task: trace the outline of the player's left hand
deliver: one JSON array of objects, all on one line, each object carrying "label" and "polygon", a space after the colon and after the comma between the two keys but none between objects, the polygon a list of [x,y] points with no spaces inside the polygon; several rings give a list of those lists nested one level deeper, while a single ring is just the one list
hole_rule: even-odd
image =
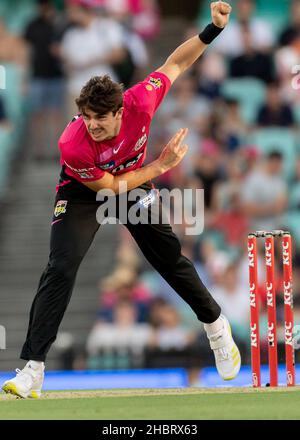
[{"label": "player's left hand", "polygon": [[231,11],[232,11],[232,7],[227,3],[222,1],[218,1],[216,2],[212,2],[211,5],[211,10],[212,20],[215,25],[221,28],[224,28],[228,23]]}]

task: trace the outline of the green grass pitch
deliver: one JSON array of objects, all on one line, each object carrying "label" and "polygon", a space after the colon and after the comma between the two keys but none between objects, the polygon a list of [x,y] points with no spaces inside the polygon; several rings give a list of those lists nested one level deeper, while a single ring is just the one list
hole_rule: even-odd
[{"label": "green grass pitch", "polygon": [[82,420],[87,419],[110,420],[157,420],[169,419],[173,420],[228,419],[284,419],[300,419],[300,387],[290,388],[281,387],[275,389],[227,388],[210,389],[190,388],[186,389],[142,390],[114,390],[45,392],[40,400],[17,399],[13,396],[0,394],[0,420],[17,419],[45,419],[49,420],[70,419]]}]

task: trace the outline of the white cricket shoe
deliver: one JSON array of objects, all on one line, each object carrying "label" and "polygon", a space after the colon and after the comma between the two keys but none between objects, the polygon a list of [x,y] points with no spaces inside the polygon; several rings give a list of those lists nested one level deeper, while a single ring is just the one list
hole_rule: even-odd
[{"label": "white cricket shoe", "polygon": [[34,367],[29,361],[22,370],[16,368],[16,377],[5,382],[2,387],[2,390],[6,393],[12,394],[22,398],[39,398],[41,395],[41,391],[43,383],[44,377],[44,364],[40,365],[42,366]]},{"label": "white cricket shoe", "polygon": [[238,374],[240,369],[241,363],[241,357],[238,348],[233,339],[230,325],[227,319],[224,315],[220,315],[220,318],[223,322],[223,329],[212,335],[208,337],[211,349],[213,350],[215,358],[217,370],[220,376],[224,380],[231,380],[235,378]]}]

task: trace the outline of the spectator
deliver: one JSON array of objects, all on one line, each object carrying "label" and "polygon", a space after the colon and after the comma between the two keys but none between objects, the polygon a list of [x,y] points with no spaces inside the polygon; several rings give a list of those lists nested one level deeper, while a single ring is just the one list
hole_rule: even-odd
[{"label": "spectator", "polygon": [[220,305],[224,314],[229,317],[230,323],[234,334],[238,335],[239,339],[242,339],[248,342],[249,332],[249,298],[248,289],[244,290],[242,285],[239,284],[239,265],[235,263],[236,264],[231,264],[226,267],[223,272],[218,285],[213,286],[214,297]]},{"label": "spectator", "polygon": [[182,127],[189,127],[189,131],[186,142],[189,146],[189,151],[183,161],[183,166],[186,174],[191,172],[191,156],[196,153],[199,148],[200,136],[207,119],[207,115],[210,111],[210,104],[206,99],[197,97],[195,80],[189,76],[184,76],[175,83],[173,93],[167,97],[164,104],[159,111],[159,115],[161,119],[161,123],[167,128],[168,136]]},{"label": "spectator", "polygon": [[240,105],[238,101],[232,98],[228,98],[224,100],[224,109],[221,121],[218,128],[219,134],[218,136],[223,143],[225,152],[231,153],[239,149],[246,139],[249,132],[249,128],[246,123],[241,116]]},{"label": "spectator", "polygon": [[295,126],[295,122],[292,109],[287,103],[283,103],[280,94],[279,88],[279,84],[276,80],[268,85],[267,90],[265,103],[261,107],[258,112],[256,120],[258,126],[263,127],[277,126],[289,128],[293,128]]},{"label": "spectator", "polygon": [[232,159],[226,163],[224,169],[225,173],[224,178],[216,187],[213,196],[213,209],[215,213],[226,211],[230,205],[230,201],[233,196],[239,191],[242,184],[245,172],[243,161],[241,155],[230,158]]},{"label": "spectator", "polygon": [[26,48],[26,44],[24,43],[23,39],[11,33],[7,28],[4,22],[0,19],[0,42],[1,40],[0,49],[0,62],[5,63],[13,63],[17,65],[22,68],[26,69],[28,60],[28,53]]},{"label": "spectator", "polygon": [[231,59],[230,64],[230,76],[239,78],[244,77],[254,77],[268,83],[274,79],[274,69],[272,55],[269,53],[259,52],[253,42],[253,37],[248,27],[243,27],[241,30],[241,35],[243,43],[244,49],[243,53],[240,55]]},{"label": "spectator", "polygon": [[[300,104],[300,94],[296,92],[299,88],[299,71],[298,67],[300,64],[300,32],[295,35],[288,46],[284,46],[277,50],[274,55],[275,66],[276,68],[276,73],[280,81],[280,92],[282,99],[289,103],[294,104]],[[294,70],[296,66],[296,72]]]},{"label": "spectator", "polygon": [[138,322],[145,322],[147,319],[149,311],[149,307],[151,300],[151,293],[144,283],[140,281],[135,272],[135,271],[127,267],[119,267],[109,276],[102,280],[101,285],[101,289],[100,308],[98,314],[99,320],[111,322],[113,318],[114,309],[120,301],[129,301],[135,304],[137,311],[137,316]]},{"label": "spectator", "polygon": [[287,207],[287,186],[282,175],[282,169],[283,161],[282,154],[276,151],[272,151],[266,158],[262,167],[257,166],[247,177],[244,182],[241,192],[243,203],[243,208],[245,213],[249,218],[251,222],[251,226],[253,230],[259,230],[263,229],[268,230],[281,229],[283,219],[282,217]]},{"label": "spectator", "polygon": [[124,362],[124,358],[128,363],[128,367],[132,367],[134,362],[134,357],[141,355],[144,349],[150,340],[152,331],[150,325],[146,323],[137,323],[137,311],[135,305],[127,301],[122,301],[116,305],[113,314],[113,319],[111,323],[96,322],[87,340],[87,351],[90,356],[110,357],[113,354],[115,364],[111,367],[116,368],[121,361]]},{"label": "spectator", "polygon": [[246,239],[249,228],[248,220],[244,212],[243,213],[241,198],[237,187],[234,193],[233,191],[229,198],[229,202],[226,210],[218,212],[213,218],[209,226],[223,232],[226,243],[230,246],[234,247],[238,249],[241,243]]},{"label": "spectator", "polygon": [[123,24],[124,54],[124,58],[120,63],[115,63],[113,67],[115,72],[119,79],[124,85],[125,89],[126,88],[130,87],[134,81],[142,79],[143,75],[143,70],[146,66],[148,62],[148,53],[147,48],[144,42],[139,35],[134,32],[131,28],[131,25],[127,23],[120,23]]},{"label": "spectator", "polygon": [[65,64],[68,80],[68,108],[69,117],[72,117],[76,112],[75,100],[78,96],[83,85],[92,77],[107,74],[114,80],[118,80],[113,69],[113,65],[121,62],[125,57],[122,28],[117,22],[112,19],[97,15],[95,9],[89,6],[89,0],[68,0],[67,13],[71,22],[75,25],[65,33],[62,41],[61,50],[62,58]]},{"label": "spectator", "polygon": [[146,40],[149,40],[155,38],[159,32],[160,28],[160,18],[159,11],[156,0],[130,0],[131,2],[134,16],[133,23],[133,28],[140,36]]},{"label": "spectator", "polygon": [[285,27],[280,35],[279,40],[279,45],[282,46],[287,46],[291,45],[291,44],[300,33],[300,0],[293,0],[291,1],[290,12],[290,23]]},{"label": "spectator", "polygon": [[168,304],[164,304],[160,313],[160,323],[156,328],[154,332],[150,341],[150,346],[153,348],[157,348],[161,350],[179,349],[183,349],[188,347],[194,340],[195,334],[189,330],[186,330],[181,324],[179,315],[174,307]]},{"label": "spectator", "polygon": [[195,160],[194,167],[194,172],[199,181],[199,187],[204,189],[204,198],[205,206],[208,210],[212,208],[212,204],[213,194],[215,186],[222,178],[222,173],[220,167],[220,152],[218,146],[214,140],[210,139],[203,139],[201,147],[201,152]]},{"label": "spectator", "polygon": [[115,72],[120,81],[124,84],[125,88],[131,86],[134,81],[138,80],[144,76],[144,72],[141,72],[146,66],[148,62],[148,52],[147,47],[142,37],[134,30],[134,17],[140,0],[103,0],[102,5],[109,16],[119,22],[123,29],[124,58],[113,66]]},{"label": "spectator", "polygon": [[[170,305],[159,300],[155,303],[154,307],[155,313],[151,313],[155,323],[148,346],[145,352],[145,364],[146,368],[179,367],[186,368],[189,375],[194,371],[193,377],[199,374],[198,370],[202,362],[203,351],[201,350],[202,355],[200,359],[199,353],[200,349],[197,343],[197,333],[193,330],[187,330],[182,324],[178,312]],[[207,349],[207,341],[205,346]]]},{"label": "spectator", "polygon": [[249,30],[253,44],[256,50],[267,52],[270,51],[273,46],[274,40],[274,34],[270,25],[266,20],[254,16],[255,8],[255,0],[239,0],[236,4],[237,21],[232,20],[223,32],[222,37],[215,42],[214,47],[216,49],[225,55],[230,56],[239,56],[245,53],[244,41],[242,37],[243,29],[247,28]]},{"label": "spectator", "polygon": [[295,177],[291,185],[289,196],[289,205],[292,210],[300,212],[300,157],[299,155],[296,161],[295,173]]},{"label": "spectator", "polygon": [[224,59],[221,55],[213,51],[211,51],[206,53],[196,66],[196,75],[198,87],[198,93],[203,96],[210,100],[214,100],[220,97],[221,93],[221,83],[225,80],[227,73],[227,69],[226,64]]},{"label": "spectator", "polygon": [[65,84],[61,61],[57,53],[57,45],[61,39],[63,30],[59,25],[57,19],[56,12],[52,4],[51,0],[38,0],[38,15],[28,24],[24,36],[29,45],[31,58],[31,72],[32,76],[31,81],[29,99],[30,108],[32,113],[31,120],[31,143],[36,159],[42,159],[48,156],[56,157],[58,153],[56,146],[56,141],[60,133],[65,122],[63,114],[64,110]]},{"label": "spectator", "polygon": [[130,17],[132,22],[132,30],[144,39],[150,39],[156,36],[159,30],[159,12],[156,0],[102,0],[105,7],[110,14],[118,20],[124,20],[125,17]]}]

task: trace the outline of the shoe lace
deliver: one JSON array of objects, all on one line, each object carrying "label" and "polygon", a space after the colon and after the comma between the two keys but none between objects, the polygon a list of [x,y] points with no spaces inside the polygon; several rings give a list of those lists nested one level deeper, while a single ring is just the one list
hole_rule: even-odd
[{"label": "shoe lace", "polygon": [[28,367],[26,367],[22,370],[18,369],[18,368],[15,370],[19,379],[26,383],[28,383],[29,380],[32,381],[36,378],[37,374],[34,370]]}]

